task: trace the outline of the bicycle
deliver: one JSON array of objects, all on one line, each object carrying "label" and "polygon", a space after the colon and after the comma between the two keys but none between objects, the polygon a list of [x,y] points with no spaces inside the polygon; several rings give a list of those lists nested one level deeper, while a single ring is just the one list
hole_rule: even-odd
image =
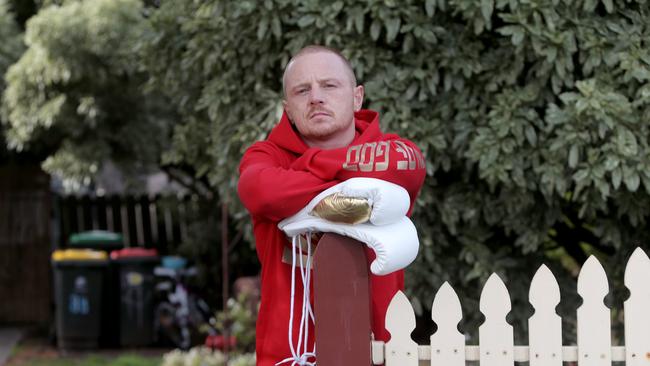
[{"label": "bicycle", "polygon": [[185,268],[185,260],[177,260],[178,265],[166,266],[163,258],[163,265],[155,268],[154,273],[159,280],[156,286],[156,291],[163,299],[156,305],[154,327],[159,343],[170,343],[174,346],[183,350],[188,350],[191,346],[201,343],[205,336],[203,332],[207,331],[208,336],[216,334],[214,326],[215,320],[207,303],[195,293],[189,290],[187,280],[197,275],[196,267]]}]

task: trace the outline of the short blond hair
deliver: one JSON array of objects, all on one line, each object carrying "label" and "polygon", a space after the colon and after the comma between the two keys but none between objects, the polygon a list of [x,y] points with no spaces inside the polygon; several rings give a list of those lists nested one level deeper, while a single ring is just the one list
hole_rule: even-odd
[{"label": "short blond hair", "polygon": [[357,81],[353,69],[352,65],[348,59],[336,49],[330,47],[319,45],[309,45],[304,47],[291,57],[284,70],[282,81],[283,93],[286,97],[286,80],[287,72],[291,64],[298,58],[303,55],[308,54],[320,52],[326,52],[331,53],[339,57],[343,62],[353,87],[357,86]]}]

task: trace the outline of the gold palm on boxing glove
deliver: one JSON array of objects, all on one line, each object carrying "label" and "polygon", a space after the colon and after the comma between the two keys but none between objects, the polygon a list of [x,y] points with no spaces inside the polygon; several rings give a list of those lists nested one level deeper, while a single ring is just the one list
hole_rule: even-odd
[{"label": "gold palm on boxing glove", "polygon": [[355,197],[346,196],[336,192],[322,199],[313,209],[309,214],[332,222],[350,224],[358,224],[366,222],[371,218],[372,208],[367,199]]}]

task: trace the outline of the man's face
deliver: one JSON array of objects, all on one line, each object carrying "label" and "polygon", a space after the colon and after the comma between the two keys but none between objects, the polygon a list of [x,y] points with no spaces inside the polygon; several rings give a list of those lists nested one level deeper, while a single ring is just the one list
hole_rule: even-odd
[{"label": "man's face", "polygon": [[355,86],[349,71],[343,61],[335,54],[324,51],[302,54],[289,65],[285,77],[285,99],[283,103],[286,112],[307,144],[311,146],[315,143],[337,143],[339,139],[345,140],[342,146],[349,144],[354,136],[354,111],[358,111],[361,107],[363,99],[363,86]]}]

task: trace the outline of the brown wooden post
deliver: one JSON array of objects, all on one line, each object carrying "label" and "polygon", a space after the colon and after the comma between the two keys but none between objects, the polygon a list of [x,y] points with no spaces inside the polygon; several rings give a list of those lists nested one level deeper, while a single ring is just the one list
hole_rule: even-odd
[{"label": "brown wooden post", "polygon": [[348,366],[371,365],[371,314],[368,265],[363,244],[353,239],[335,234],[326,234],[319,240],[314,259],[314,295],[315,335],[317,361],[319,366]]}]

